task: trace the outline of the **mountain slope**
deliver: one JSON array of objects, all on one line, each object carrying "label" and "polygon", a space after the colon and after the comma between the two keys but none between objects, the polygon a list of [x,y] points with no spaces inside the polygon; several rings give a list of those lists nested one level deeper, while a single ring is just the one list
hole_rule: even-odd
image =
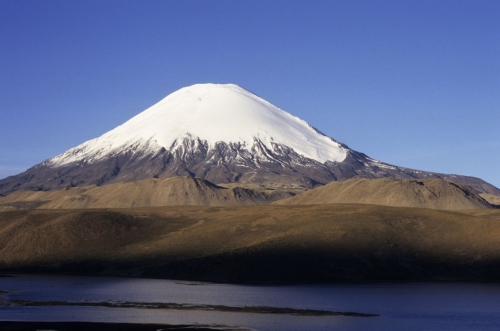
[{"label": "mountain slope", "polygon": [[370,158],[364,154],[357,152],[321,133],[305,122],[280,109],[259,97],[235,85],[199,84],[178,90],[123,124],[97,138],[93,139],[39,164],[18,175],[0,180],[0,193],[5,195],[18,190],[51,190],[69,187],[134,181],[157,177],[189,176],[202,178],[214,183],[264,183],[294,185],[310,188],[332,182],[356,177],[375,178],[390,177],[401,178],[439,178],[468,185],[478,192],[499,195],[500,190],[478,178],[424,172],[390,165]]},{"label": "mountain slope", "polygon": [[75,209],[98,208],[120,208],[189,205],[224,206],[269,203],[276,200],[292,196],[293,193],[282,191],[251,190],[239,187],[229,188],[224,188],[198,178],[184,177],[175,177],[164,179],[151,179],[126,183],[118,183],[101,186],[96,185],[45,192],[41,191],[18,191],[0,199],[0,210],[30,209],[34,208],[47,209]]},{"label": "mountain slope", "polygon": [[398,180],[391,178],[381,179],[352,179],[341,182],[333,182],[321,187],[310,190],[292,197],[274,202],[276,204],[289,205],[345,203],[356,203],[403,207],[409,207],[428,208],[444,210],[478,209],[493,208],[490,204],[466,186],[460,185],[437,179],[417,180]]},{"label": "mountain slope", "polygon": [[489,194],[481,194],[481,197],[487,201],[492,205],[497,206],[495,207],[500,207],[500,196]]}]

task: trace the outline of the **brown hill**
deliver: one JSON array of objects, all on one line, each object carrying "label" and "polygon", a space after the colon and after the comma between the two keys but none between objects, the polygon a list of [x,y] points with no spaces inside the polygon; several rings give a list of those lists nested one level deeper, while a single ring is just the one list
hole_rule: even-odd
[{"label": "brown hill", "polygon": [[431,209],[451,210],[472,209],[491,208],[491,205],[472,190],[465,186],[438,179],[416,180],[400,180],[389,178],[381,179],[354,179],[338,182],[333,182],[321,187],[309,190],[293,197],[273,202],[277,204],[295,205],[300,204],[356,203],[403,207],[433,208]]},{"label": "brown hill", "polygon": [[500,196],[491,194],[480,194],[480,196],[486,200],[486,201],[492,205],[497,207],[498,209],[500,206]]},{"label": "brown hill", "polygon": [[500,280],[500,211],[495,209],[453,211],[354,204],[322,205],[281,206],[277,205],[217,207],[189,206],[134,208],[118,210],[32,210],[0,212],[0,271],[76,273],[83,274],[111,274],[225,282],[264,283],[298,283],[377,280]]},{"label": "brown hill", "polygon": [[292,196],[291,192],[275,190],[252,190],[239,187],[226,188],[215,185],[203,179],[188,177],[174,177],[161,179],[151,179],[135,182],[119,183],[100,186],[94,185],[54,191],[17,191],[5,197],[0,198],[0,210],[37,209],[72,209],[95,208],[121,208],[184,205],[202,205],[223,206],[268,203],[280,199]]}]

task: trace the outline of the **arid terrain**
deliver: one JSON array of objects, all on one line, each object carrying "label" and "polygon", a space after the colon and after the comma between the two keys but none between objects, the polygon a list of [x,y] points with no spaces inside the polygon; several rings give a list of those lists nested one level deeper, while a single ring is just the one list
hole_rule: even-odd
[{"label": "arid terrain", "polygon": [[184,206],[89,210],[21,210],[0,213],[0,266],[2,272],[45,272],[92,274],[106,274],[241,283],[303,283],[348,281],[445,280],[497,281],[500,277],[500,209],[486,209],[453,211],[354,204],[334,204],[330,205],[275,205],[219,207]]},{"label": "arid terrain", "polygon": [[214,205],[219,206],[242,205],[269,203],[276,200],[293,196],[298,192],[302,192],[301,188],[287,187],[266,187],[256,184],[249,184],[247,189],[239,185],[227,184],[223,187],[202,179],[183,176],[177,177],[158,179],[151,179],[134,182],[119,183],[100,186],[95,185],[50,191],[17,191],[5,197],[0,197],[0,211],[38,208],[43,209],[71,209],[94,208],[121,208],[144,207],[190,205]]},{"label": "arid terrain", "polygon": [[498,196],[487,195],[480,196],[468,187],[436,179],[419,180],[375,179],[351,179],[304,191],[304,187],[237,183],[216,185],[202,179],[187,177],[173,177],[99,186],[95,185],[52,191],[17,191],[0,199],[0,272],[25,272],[95,274],[166,278],[235,283],[302,283],[355,281],[434,280],[495,281],[500,280],[500,209],[495,209]]},{"label": "arid terrain", "polygon": [[[446,210],[477,209],[491,208],[490,204],[483,198],[467,186],[453,183],[439,179],[413,180],[402,180],[391,178],[372,179],[356,178],[338,182],[336,181],[328,184],[305,192],[292,197],[274,202],[275,204],[294,205],[317,204],[348,203],[356,203],[403,207],[428,208]],[[499,196],[489,195],[491,199]]]},{"label": "arid terrain", "polygon": [[371,179],[359,178],[338,182],[333,182],[324,186],[308,190],[300,186],[268,184],[245,183],[215,184],[202,179],[183,176],[159,179],[151,179],[134,182],[118,183],[100,186],[95,185],[50,191],[17,191],[5,197],[0,197],[0,211],[31,209],[79,209],[152,207],[189,205],[212,206],[228,206],[266,204],[271,203],[289,205],[295,205],[345,203],[356,203],[403,207],[430,208],[444,210],[480,209],[494,207],[486,201],[498,202],[498,196],[485,194],[481,196],[466,186],[438,179],[416,180],[400,180],[391,178]]},{"label": "arid terrain", "polygon": [[481,194],[481,197],[485,199],[487,201],[492,205],[498,207],[500,207],[500,196],[496,195],[488,194]]}]

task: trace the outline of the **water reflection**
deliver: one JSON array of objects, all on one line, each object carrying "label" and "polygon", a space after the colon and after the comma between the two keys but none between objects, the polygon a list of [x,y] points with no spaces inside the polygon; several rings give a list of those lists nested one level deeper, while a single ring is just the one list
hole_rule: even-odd
[{"label": "water reflection", "polygon": [[261,330],[420,330],[497,330],[500,323],[500,286],[496,284],[468,284],[454,283],[432,284],[378,284],[356,285],[292,286],[244,286],[217,284],[203,284],[165,280],[87,277],[22,276],[11,278],[0,278],[0,290],[10,291],[4,298],[12,300],[59,301],[110,301],[165,302],[185,304],[240,306],[262,306],[374,313],[382,315],[375,318],[362,318],[338,316],[325,316],[319,317],[207,311],[157,310],[130,308],[82,307],[3,307],[0,311],[0,320],[84,321],[189,324],[195,323],[236,325]]}]

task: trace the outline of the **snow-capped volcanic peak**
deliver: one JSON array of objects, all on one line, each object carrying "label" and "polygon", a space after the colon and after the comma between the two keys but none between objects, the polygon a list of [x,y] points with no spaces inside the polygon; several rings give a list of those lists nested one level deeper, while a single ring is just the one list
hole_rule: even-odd
[{"label": "snow-capped volcanic peak", "polygon": [[347,151],[341,144],[320,133],[304,121],[280,109],[259,97],[236,85],[230,84],[198,84],[180,89],[118,127],[95,139],[86,142],[66,152],[47,161],[47,165],[58,166],[84,160],[91,163],[104,157],[130,151],[137,152],[154,152],[163,148],[168,150],[187,137],[207,142],[210,149],[216,142],[239,143],[249,150],[259,141],[270,150],[274,150],[275,146],[284,145],[293,149],[297,154],[320,162],[331,161],[341,162],[345,159]]},{"label": "snow-capped volcanic peak", "polygon": [[183,176],[198,177],[214,183],[256,183],[271,187],[298,187],[311,188],[334,181],[340,181],[354,177],[375,178],[387,177],[406,178],[439,178],[469,185],[479,193],[500,194],[500,190],[482,180],[471,177],[431,173],[394,166],[372,159],[364,154],[350,149],[319,132],[302,120],[295,117],[253,94],[235,85],[199,84],[178,90],[125,123],[97,138],[86,142],[59,155],[34,166],[22,173],[0,180],[0,194],[5,195],[19,190],[44,191],[98,184],[102,185],[120,182],[130,182],[147,179]]}]

